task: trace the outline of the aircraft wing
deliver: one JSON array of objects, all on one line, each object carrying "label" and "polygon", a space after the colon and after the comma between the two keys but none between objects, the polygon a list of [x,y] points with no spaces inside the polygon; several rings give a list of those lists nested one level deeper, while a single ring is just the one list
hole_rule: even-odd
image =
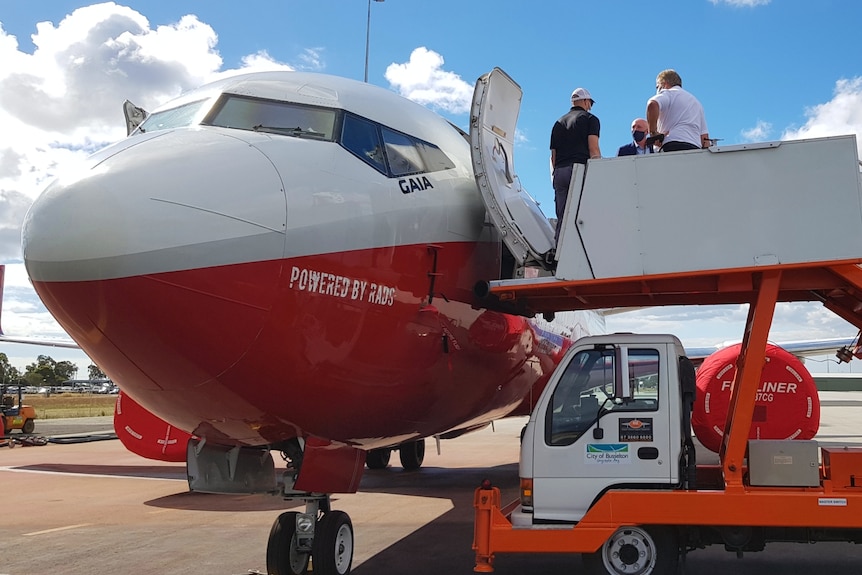
[{"label": "aircraft wing", "polygon": [[[830,338],[780,342],[770,342],[798,357],[806,357],[817,356],[835,352],[845,347],[852,352],[858,344],[859,335],[852,337]],[[739,339],[731,341],[725,341],[716,345],[699,347],[685,347],[686,356],[698,365],[710,355],[726,347],[740,343]],[[649,308],[651,306],[642,306],[638,307],[629,307],[601,309],[600,313],[604,316],[610,316]]]},{"label": "aircraft wing", "polygon": [[[79,345],[70,339],[66,340],[57,340],[34,338],[28,338],[9,336],[4,333],[2,327],[2,319],[0,319],[0,342],[28,344],[49,346],[54,347],[79,349]],[[0,265],[0,318],[2,318],[2,309],[3,291],[5,275],[5,265]]]},{"label": "aircraft wing", "polygon": [[[848,353],[854,349],[857,343],[858,336],[842,338],[831,338],[782,342],[773,343],[798,357],[807,357],[833,353],[846,348]],[[719,345],[702,347],[686,347],[686,355],[697,365],[713,353],[728,346],[737,344],[739,341],[726,341]]]},{"label": "aircraft wing", "polygon": [[27,344],[63,348],[79,349],[79,347],[73,340],[55,340],[32,338],[24,338],[8,336],[3,333],[0,327],[0,342],[13,343]]}]

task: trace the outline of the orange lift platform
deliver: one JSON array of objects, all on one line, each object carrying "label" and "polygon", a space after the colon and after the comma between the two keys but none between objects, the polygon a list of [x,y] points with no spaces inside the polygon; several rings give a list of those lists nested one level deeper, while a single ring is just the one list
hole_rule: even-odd
[{"label": "orange lift platform", "polygon": [[845,529],[862,542],[862,449],[821,450],[820,486],[792,487],[752,486],[747,476],[748,437],[771,323],[777,302],[817,301],[862,331],[862,188],[855,136],[636,157],[590,161],[587,178],[576,170],[559,246],[555,276],[492,281],[483,290],[490,307],[526,315],[549,314],[566,310],[679,305],[750,304],[717,467],[699,466],[696,489],[611,489],[599,495],[584,516],[572,525],[514,526],[510,515],[519,502],[503,507],[498,488],[483,486],[475,491],[475,572],[492,572],[495,554],[534,552],[596,553],[619,529],[631,526],[693,527],[702,525]]}]

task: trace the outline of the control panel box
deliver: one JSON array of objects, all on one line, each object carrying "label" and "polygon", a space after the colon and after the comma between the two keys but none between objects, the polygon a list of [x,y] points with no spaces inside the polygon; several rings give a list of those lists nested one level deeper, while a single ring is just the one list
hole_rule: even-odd
[{"label": "control panel box", "polygon": [[820,471],[817,442],[806,440],[750,440],[748,461],[750,486],[802,487],[815,487],[820,485]]}]

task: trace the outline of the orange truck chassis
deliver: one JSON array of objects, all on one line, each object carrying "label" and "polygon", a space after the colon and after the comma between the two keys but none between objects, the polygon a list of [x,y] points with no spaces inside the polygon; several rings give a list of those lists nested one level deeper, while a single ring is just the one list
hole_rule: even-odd
[{"label": "orange truck chassis", "polygon": [[[731,274],[716,273],[711,283],[692,276],[660,284],[643,278],[636,287],[623,282],[572,282],[546,283],[539,288],[500,286],[495,293],[502,301],[515,301],[538,312],[589,304],[591,290],[604,302],[610,297],[616,305],[631,305],[638,294],[669,304],[698,292],[679,288],[699,283],[705,288],[698,294],[706,300],[724,298],[729,289],[737,292],[727,299],[750,302],[749,312],[732,390],[718,466],[698,465],[694,486],[615,489],[597,494],[595,501],[578,522],[567,523],[515,521],[518,500],[503,508],[499,489],[485,484],[474,492],[475,519],[473,544],[476,572],[492,572],[496,555],[504,553],[580,553],[596,555],[607,541],[629,527],[667,534],[665,556],[682,553],[689,549],[722,542],[697,540],[699,530],[715,530],[726,533],[753,528],[779,535],[766,537],[765,541],[806,541],[825,540],[862,542],[862,447],[820,448],[819,485],[800,487],[752,486],[748,474],[748,439],[768,336],[776,302],[797,300],[797,289],[820,294],[825,306],[858,327],[862,327],[862,270],[855,261],[735,271]],[[652,573],[670,572],[669,567],[650,569]],[[624,540],[619,543],[621,548],[633,540]],[[861,355],[858,345],[853,354]]]}]

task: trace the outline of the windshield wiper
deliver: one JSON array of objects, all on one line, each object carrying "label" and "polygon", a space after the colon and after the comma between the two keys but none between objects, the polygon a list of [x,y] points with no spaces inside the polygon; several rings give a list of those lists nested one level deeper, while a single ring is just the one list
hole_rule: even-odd
[{"label": "windshield wiper", "polygon": [[308,129],[304,129],[300,127],[291,127],[269,126],[259,124],[252,127],[253,130],[257,132],[265,132],[302,137],[309,137],[317,139],[326,139],[326,135],[324,133],[318,132]]}]

